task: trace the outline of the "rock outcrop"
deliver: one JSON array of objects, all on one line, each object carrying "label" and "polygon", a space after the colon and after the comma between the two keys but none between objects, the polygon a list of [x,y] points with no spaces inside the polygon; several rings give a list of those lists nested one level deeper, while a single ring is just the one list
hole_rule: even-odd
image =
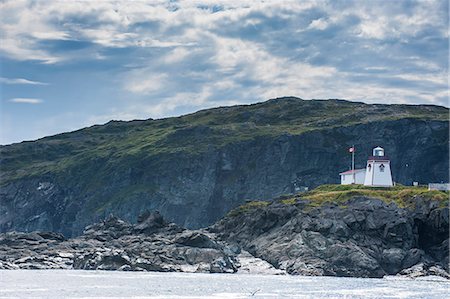
[{"label": "rock outcrop", "polygon": [[210,231],[218,234],[222,240],[240,246],[254,255],[291,274],[367,277],[380,277],[397,274],[413,276],[438,275],[448,278],[449,264],[449,211],[447,207],[442,207],[439,202],[418,197],[412,198],[413,204],[407,208],[400,208],[394,203],[387,203],[379,199],[363,197],[357,197],[343,203],[326,203],[317,207],[300,197],[294,202],[279,201],[266,205],[256,205],[252,208],[235,211],[211,227]]},{"label": "rock outcrop", "polygon": [[126,122],[113,122],[34,141],[0,147],[0,232],[13,231],[56,231],[68,236],[81,235],[85,226],[99,221],[112,213],[129,222],[134,222],[138,214],[145,209],[159,210],[166,219],[188,228],[204,227],[213,223],[247,200],[268,200],[281,195],[327,183],[338,183],[338,172],[348,169],[349,159],[347,150],[352,144],[357,147],[356,166],[363,167],[373,146],[382,145],[391,159],[393,177],[396,182],[410,186],[414,180],[422,183],[448,181],[449,157],[448,147],[449,135],[448,108],[435,106],[387,105],[373,105],[337,100],[318,100],[306,101],[296,98],[282,98],[252,105],[210,109],[176,118]]},{"label": "rock outcrop", "polygon": [[235,210],[211,227],[198,230],[190,230],[166,221],[158,212],[146,212],[139,216],[137,224],[133,225],[116,217],[110,216],[105,220],[85,228],[83,235],[69,240],[59,233],[41,232],[24,233],[12,232],[0,234],[0,269],[87,269],[137,271],[229,273],[284,274],[319,276],[324,275],[362,277],[382,277],[386,275],[400,275],[414,278],[422,276],[433,275],[449,278],[449,210],[441,204],[445,201],[416,197],[404,200],[409,206],[401,208],[393,202],[388,203],[380,199],[357,196],[345,201],[326,202],[320,205],[304,198],[301,194],[287,200],[282,198],[273,202],[252,203]]},{"label": "rock outcrop", "polygon": [[225,273],[235,273],[239,265],[236,260],[239,250],[234,247],[229,247],[215,239],[213,235],[201,230],[192,231],[180,227],[172,223],[167,223],[159,213],[151,213],[147,212],[140,216],[138,224],[134,225],[112,216],[101,222],[87,227],[82,236],[66,240],[61,234],[39,232],[27,233],[11,232],[0,235],[0,269],[71,269],[141,271],[157,271],[166,272],[171,271],[190,272]]}]

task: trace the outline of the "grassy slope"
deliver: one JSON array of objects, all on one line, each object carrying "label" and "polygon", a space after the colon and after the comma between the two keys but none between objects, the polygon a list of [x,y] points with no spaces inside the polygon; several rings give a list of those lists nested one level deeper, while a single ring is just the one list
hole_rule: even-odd
[{"label": "grassy slope", "polygon": [[[70,173],[82,165],[89,165],[96,162],[109,165],[125,164],[129,161],[158,156],[160,160],[180,151],[190,156],[199,153],[211,146],[218,148],[227,144],[255,138],[259,136],[275,136],[286,133],[299,134],[308,131],[378,121],[410,118],[448,120],[448,108],[435,106],[387,105],[374,105],[338,100],[319,100],[305,101],[295,98],[284,98],[251,105],[245,105],[210,109],[179,117],[154,120],[123,122],[115,121],[71,132],[48,137],[35,141],[0,147],[0,184],[5,184],[13,180],[33,176],[41,176],[47,174]],[[88,174],[90,169],[80,169]]]},{"label": "grassy slope", "polygon": [[398,185],[391,188],[373,187],[369,187],[361,185],[334,185],[333,184],[320,186],[310,191],[296,194],[291,196],[283,196],[273,201],[252,201],[233,210],[228,215],[235,216],[253,210],[253,209],[266,207],[273,204],[279,203],[287,205],[295,205],[300,201],[304,202],[306,199],[308,208],[319,207],[328,203],[336,203],[345,208],[348,200],[355,197],[364,197],[380,199],[387,203],[393,203],[402,208],[414,208],[414,199],[417,197],[438,201],[440,207],[445,207],[449,205],[449,192],[443,191],[428,191],[427,187],[423,186],[413,187]]}]

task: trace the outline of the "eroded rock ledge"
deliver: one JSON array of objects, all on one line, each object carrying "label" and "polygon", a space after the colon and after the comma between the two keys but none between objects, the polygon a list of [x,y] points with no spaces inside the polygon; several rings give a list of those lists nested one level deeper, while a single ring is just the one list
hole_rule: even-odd
[{"label": "eroded rock ledge", "polygon": [[217,233],[221,239],[241,247],[257,257],[267,261],[277,268],[285,270],[288,274],[366,277],[382,277],[386,275],[404,275],[412,277],[435,275],[449,278],[449,211],[447,206],[440,206],[440,202],[418,197],[411,198],[412,203],[409,207],[401,208],[394,204],[379,199],[364,197],[357,197],[343,203],[327,203],[321,206],[312,206],[310,201],[301,198],[289,200],[279,200],[272,203],[264,202],[254,202],[233,212],[210,228],[211,232]]},{"label": "eroded rock ledge", "polygon": [[145,271],[167,271],[221,273],[235,273],[239,266],[236,257],[240,252],[238,247],[228,246],[218,241],[207,232],[199,230],[188,230],[171,223],[167,223],[158,212],[147,212],[140,216],[136,226],[112,216],[102,222],[86,227],[82,236],[67,240],[61,234],[55,233],[37,232],[27,233],[11,232],[0,235],[0,269],[83,269]]},{"label": "eroded rock ledge", "polygon": [[412,278],[431,275],[449,278],[449,209],[438,201],[418,197],[410,198],[411,204],[402,208],[394,203],[367,197],[354,197],[345,202],[326,203],[317,207],[301,197],[287,200],[280,199],[273,202],[254,203],[233,212],[211,227],[198,230],[189,230],[165,221],[158,212],[144,212],[134,225],[112,216],[102,222],[86,227],[82,236],[66,240],[62,234],[43,232],[22,233],[16,232],[0,234],[0,269],[93,269],[103,270],[222,273],[289,274],[319,276],[323,275],[363,277],[382,277],[386,275],[404,275]]}]

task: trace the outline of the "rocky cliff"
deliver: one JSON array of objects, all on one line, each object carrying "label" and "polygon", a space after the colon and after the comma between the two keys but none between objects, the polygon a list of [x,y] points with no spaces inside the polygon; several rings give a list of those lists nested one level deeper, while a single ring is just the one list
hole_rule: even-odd
[{"label": "rocky cliff", "polygon": [[424,189],[411,189],[400,187],[395,190],[374,190],[341,186],[324,186],[312,192],[278,199],[273,202],[251,202],[234,210],[210,229],[228,242],[240,246],[254,255],[291,274],[369,277],[381,277],[395,274],[416,275],[420,276],[424,273],[449,277],[449,223],[448,194],[440,191],[428,192]]},{"label": "rocky cliff", "polygon": [[112,213],[128,221],[134,221],[142,209],[158,210],[171,221],[192,228],[202,227],[213,223],[233,208],[249,200],[267,200],[283,194],[293,193],[305,187],[311,188],[324,183],[338,183],[338,173],[349,168],[348,146],[355,145],[357,149],[356,167],[363,167],[372,147],[382,145],[391,159],[394,181],[409,185],[414,181],[422,183],[448,181],[449,155],[448,149],[449,135],[448,108],[434,106],[374,105],[338,100],[316,100],[306,101],[296,98],[282,98],[252,105],[215,108],[180,117],[167,119],[109,123],[34,141],[0,147],[0,231],[29,231],[40,230],[61,232],[68,236],[80,235],[85,226],[100,220]]},{"label": "rocky cliff", "polygon": [[231,211],[228,215],[209,228],[197,230],[189,230],[165,221],[159,213],[147,212],[139,216],[137,224],[133,225],[116,217],[109,217],[101,222],[87,227],[81,236],[66,240],[61,234],[50,232],[11,232],[0,234],[0,269],[86,269],[136,271],[166,271],[220,273],[247,273],[317,275],[364,277],[380,277],[397,274],[412,277],[435,275],[449,279],[449,225],[448,192],[428,191],[424,187],[410,188],[398,186],[391,189],[377,189],[340,185],[334,186],[322,186],[312,191],[270,201],[252,201]]}]

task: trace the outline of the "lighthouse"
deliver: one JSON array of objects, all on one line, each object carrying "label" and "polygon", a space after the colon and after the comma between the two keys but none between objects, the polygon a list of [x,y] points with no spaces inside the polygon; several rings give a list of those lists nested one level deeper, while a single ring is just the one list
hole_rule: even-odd
[{"label": "lighthouse", "polygon": [[390,160],[385,154],[384,149],[380,147],[373,148],[373,155],[368,158],[364,183],[365,186],[384,187],[389,187],[393,186],[390,164]]}]

